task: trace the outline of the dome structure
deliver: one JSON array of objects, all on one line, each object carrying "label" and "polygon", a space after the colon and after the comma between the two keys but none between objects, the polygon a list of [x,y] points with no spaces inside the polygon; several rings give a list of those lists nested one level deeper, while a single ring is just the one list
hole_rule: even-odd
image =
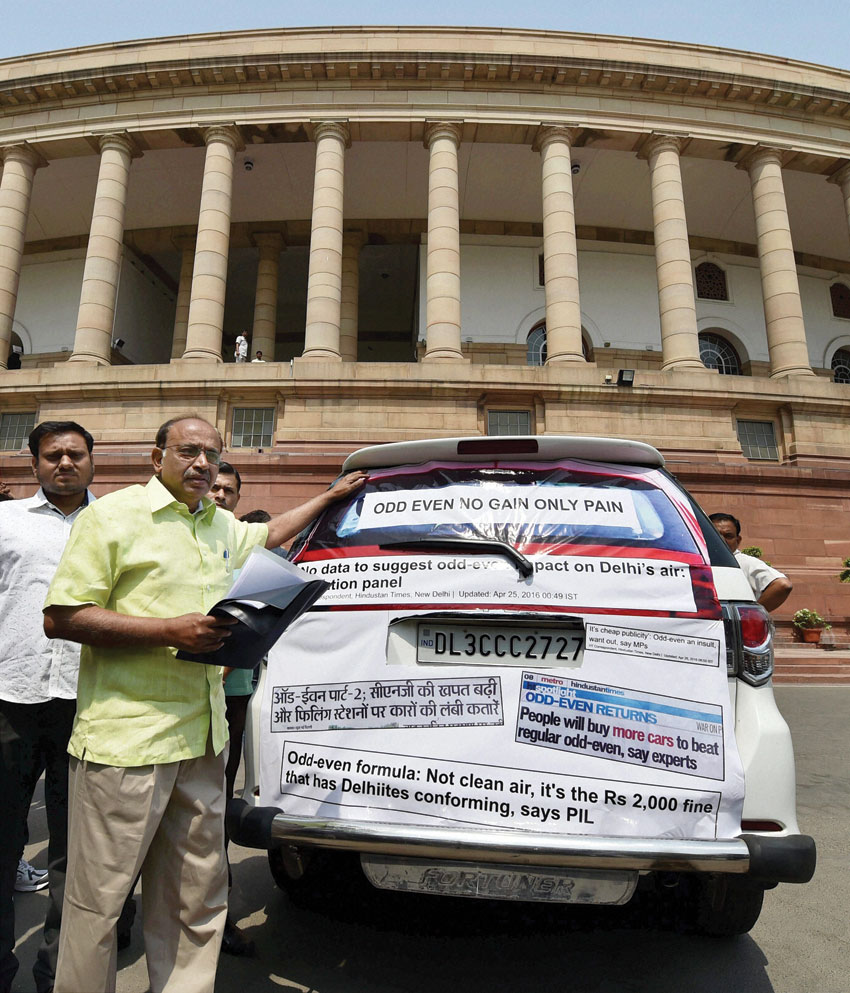
[{"label": "dome structure", "polygon": [[[794,604],[848,613],[832,580],[849,545],[846,357],[850,342],[850,72],[746,52],[648,40],[521,30],[380,27],[245,31],[101,45],[0,60],[0,474],[23,493],[30,486],[21,446],[33,422],[73,417],[96,436],[101,489],[139,480],[147,473],[146,451],[160,422],[191,409],[217,424],[255,502],[279,510],[327,479],[347,453],[367,443],[504,431],[629,437],[654,444],[710,511],[729,510],[744,521],[746,536],[795,579]],[[263,362],[233,364],[234,341],[242,331]]]}]

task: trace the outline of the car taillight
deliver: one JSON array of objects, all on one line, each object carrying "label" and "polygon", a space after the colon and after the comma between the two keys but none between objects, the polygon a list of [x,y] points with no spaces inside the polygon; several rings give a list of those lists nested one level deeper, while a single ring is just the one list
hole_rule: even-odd
[{"label": "car taillight", "polygon": [[742,654],[738,675],[753,686],[761,685],[769,679],[773,671],[773,626],[768,613],[758,604],[739,603],[735,606],[740,634]]},{"label": "car taillight", "polygon": [[770,620],[763,608],[758,605],[747,605],[739,604],[737,609],[740,620],[742,642],[745,649],[759,649],[763,647],[771,636]]},{"label": "car taillight", "polygon": [[785,829],[783,825],[777,822],[769,820],[742,820],[741,825],[742,832],[754,831],[763,832],[779,832]]}]

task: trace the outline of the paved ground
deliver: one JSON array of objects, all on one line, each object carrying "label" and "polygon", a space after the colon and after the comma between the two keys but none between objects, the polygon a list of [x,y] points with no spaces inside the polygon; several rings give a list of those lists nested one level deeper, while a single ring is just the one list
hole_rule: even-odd
[{"label": "paved ground", "polygon": [[[847,745],[850,726],[850,687],[786,687],[777,688],[777,697],[794,733],[798,770],[798,805],[801,829],[815,836],[819,846],[819,871],[808,886],[782,886],[767,894],[763,914],[750,936],[726,940],[681,935],[626,908],[529,911],[526,907],[432,898],[395,902],[374,890],[322,914],[295,909],[273,885],[264,856],[242,848],[233,850],[235,886],[231,906],[260,952],[254,960],[221,959],[215,993],[273,993],[284,989],[323,993],[484,993],[533,990],[595,993],[846,993],[850,988],[850,954],[846,905],[850,882],[847,825],[850,821],[850,764]],[[44,903],[43,894],[26,894],[18,898],[21,970],[14,993],[32,990],[31,970]],[[143,993],[149,988],[138,922],[132,946],[119,957],[118,993]],[[39,803],[31,818],[32,842],[26,853],[37,865],[46,864],[43,812]]]}]

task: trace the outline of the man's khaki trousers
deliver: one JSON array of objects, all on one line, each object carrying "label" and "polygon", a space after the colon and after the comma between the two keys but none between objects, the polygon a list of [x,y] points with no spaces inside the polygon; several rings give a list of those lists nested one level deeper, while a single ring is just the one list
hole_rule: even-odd
[{"label": "man's khaki trousers", "polygon": [[116,986],[116,925],[122,906],[141,868],[145,945],[151,993],[212,993],[227,908],[227,871],[224,856],[224,765],[227,751],[215,757],[210,741],[204,757],[172,763],[129,768],[108,766],[70,758],[68,868],[54,993],[114,993]]}]

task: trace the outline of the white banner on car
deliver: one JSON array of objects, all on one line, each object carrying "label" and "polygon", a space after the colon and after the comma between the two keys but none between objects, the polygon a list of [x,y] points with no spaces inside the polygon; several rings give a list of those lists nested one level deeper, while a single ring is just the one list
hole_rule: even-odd
[{"label": "white banner on car", "polygon": [[526,556],[534,571],[532,576],[522,580],[515,564],[503,556],[487,554],[400,554],[377,556],[357,556],[299,563],[306,573],[330,581],[331,587],[319,601],[319,606],[387,604],[416,607],[438,602],[489,605],[515,604],[526,608],[553,607],[619,609],[662,609],[693,613],[695,606],[690,570],[683,562],[661,558],[632,558],[552,554],[533,554]]},{"label": "white banner on car", "polygon": [[[422,624],[428,624],[428,613],[380,610],[312,613],[303,616],[271,652],[263,707],[261,802],[297,815],[408,823],[449,823],[553,832],[642,837],[726,838],[738,835],[745,782],[735,744],[726,673],[722,620],[611,615],[602,624],[592,615],[573,617],[564,631],[585,630],[584,649],[567,663],[543,648],[547,630],[557,639],[559,625],[487,618],[489,640],[457,641],[459,657],[446,664],[419,661]],[[465,644],[475,652],[501,646],[505,659],[469,659],[460,654]],[[479,614],[472,610],[466,617],[439,623],[474,632]]]},{"label": "white banner on car", "polygon": [[[702,535],[689,504],[670,479],[655,470],[565,462],[554,467],[519,466],[524,479],[541,472],[565,485],[499,483],[489,478],[456,485],[464,466],[410,469],[415,478],[425,472],[444,473],[448,485],[418,488],[403,470],[379,470],[369,482],[373,489],[350,503],[334,527],[306,549],[299,566],[330,584],[318,607],[295,622],[270,655],[262,713],[260,802],[297,815],[412,824],[457,824],[586,835],[710,839],[739,835],[744,785],[727,682],[725,636]],[[532,575],[521,575],[522,563],[475,539],[504,534],[524,555]],[[618,477],[616,486],[598,486],[599,476]],[[438,537],[441,547],[422,545],[421,537]],[[586,473],[591,486],[575,485]]]},{"label": "white banner on car", "polygon": [[502,523],[519,519],[540,519],[550,525],[571,525],[579,528],[605,526],[637,531],[639,527],[632,491],[598,487],[569,488],[556,485],[539,485],[533,486],[484,484],[473,487],[457,484],[430,490],[415,490],[368,493],[364,495],[359,517],[359,528],[366,529],[400,526],[411,527],[436,524],[476,525],[482,522]]}]

